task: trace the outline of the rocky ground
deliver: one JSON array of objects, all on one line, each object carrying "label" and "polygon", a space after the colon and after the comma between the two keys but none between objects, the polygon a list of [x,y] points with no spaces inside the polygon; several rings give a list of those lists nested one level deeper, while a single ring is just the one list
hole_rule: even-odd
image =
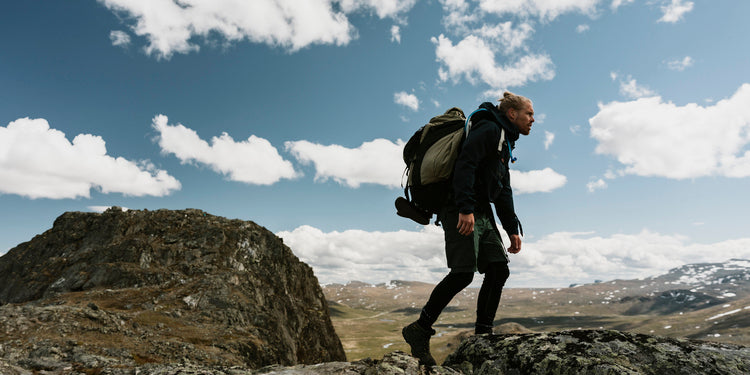
[{"label": "rocky ground", "polygon": [[[750,348],[742,346],[675,339],[656,336],[625,333],[617,331],[579,330],[550,333],[538,333],[472,336],[463,341],[442,365],[429,367],[419,365],[416,359],[401,351],[388,352],[382,359],[364,359],[352,362],[328,362],[319,364],[287,366],[274,365],[252,370],[243,366],[211,366],[187,363],[149,363],[131,367],[105,361],[101,358],[77,357],[82,361],[99,361],[98,368],[83,369],[72,366],[49,369],[31,369],[22,362],[14,365],[0,359],[0,373],[6,375],[49,374],[154,375],[316,375],[376,375],[422,375],[453,374],[477,375],[494,374],[550,374],[591,375],[606,374],[683,375],[742,375],[750,373]],[[45,360],[40,357],[35,362],[40,365]],[[54,360],[45,359],[50,367]]]}]

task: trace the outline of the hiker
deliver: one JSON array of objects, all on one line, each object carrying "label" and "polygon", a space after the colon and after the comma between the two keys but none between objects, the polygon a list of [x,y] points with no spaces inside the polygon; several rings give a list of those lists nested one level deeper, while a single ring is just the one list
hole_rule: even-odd
[{"label": "hiker", "polygon": [[[527,98],[506,91],[497,106],[489,102],[483,103],[471,118],[473,123],[456,161],[452,183],[452,197],[437,215],[444,231],[446,259],[450,271],[441,282],[436,285],[422,310],[418,320],[403,328],[402,335],[411,348],[412,353],[423,365],[436,365],[435,361],[430,352],[429,341],[435,330],[431,327],[452,298],[471,283],[475,272],[484,273],[484,279],[478,296],[475,334],[492,333],[493,323],[504,285],[509,275],[507,251],[516,255],[521,249],[522,228],[514,210],[508,163],[513,159],[512,150],[519,134],[528,135],[534,120],[533,103]],[[493,203],[503,228],[510,238],[510,246],[506,251],[500,236],[491,207]]]}]

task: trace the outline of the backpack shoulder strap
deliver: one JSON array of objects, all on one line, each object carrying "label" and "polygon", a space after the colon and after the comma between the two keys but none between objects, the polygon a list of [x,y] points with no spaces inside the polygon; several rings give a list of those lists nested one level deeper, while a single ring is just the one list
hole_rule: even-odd
[{"label": "backpack shoulder strap", "polygon": [[464,128],[465,132],[465,136],[468,135],[469,132],[472,126],[472,124],[471,120],[472,116],[478,112],[483,111],[487,111],[487,109],[483,108],[479,108],[471,113],[468,117],[467,115],[466,122]]}]

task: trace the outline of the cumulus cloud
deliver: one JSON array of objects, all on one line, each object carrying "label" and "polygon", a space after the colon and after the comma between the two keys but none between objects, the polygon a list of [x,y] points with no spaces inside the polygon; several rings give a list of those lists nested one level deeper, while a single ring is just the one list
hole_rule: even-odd
[{"label": "cumulus cloud", "polygon": [[524,245],[520,254],[513,258],[512,271],[518,275],[518,282],[528,286],[535,285],[563,286],[573,283],[591,282],[596,279],[606,280],[639,278],[662,274],[671,269],[688,263],[721,262],[733,258],[747,258],[750,254],[750,238],[730,240],[709,244],[698,244],[683,236],[675,235],[665,235],[644,230],[635,234],[617,234],[607,237],[597,236],[593,233],[580,233],[564,232],[554,233]]},{"label": "cumulus cloud", "polygon": [[527,42],[531,37],[535,31],[531,25],[527,23],[522,23],[514,28],[511,21],[490,25],[484,25],[480,28],[473,31],[473,33],[482,38],[483,41],[488,42],[492,45],[496,45],[503,49],[504,53],[508,54],[524,48]]},{"label": "cumulus cloud", "polygon": [[446,28],[457,33],[465,33],[470,29],[469,25],[471,25],[478,21],[481,17],[479,12],[471,10],[468,1],[464,0],[442,0],[444,14],[443,19],[443,23]]},{"label": "cumulus cloud", "polygon": [[741,178],[750,176],[750,151],[746,151],[750,143],[750,105],[750,84],[743,84],[731,97],[720,101],[711,106],[703,106],[693,103],[679,106],[671,102],[664,102],[661,97],[641,98],[633,101],[599,104],[599,112],[589,120],[591,135],[598,143],[595,151],[599,154],[614,156],[624,167],[619,173],[646,176],[656,176],[677,179],[695,178],[709,176],[720,176]]},{"label": "cumulus cloud", "polygon": [[545,150],[548,150],[551,145],[554,141],[555,137],[555,134],[551,132],[547,131],[545,131],[545,137],[544,144]]},{"label": "cumulus cloud", "polygon": [[618,9],[619,7],[624,5],[633,3],[634,0],[613,0],[611,3],[611,9],[614,11]]},{"label": "cumulus cloud", "polygon": [[78,134],[71,143],[62,131],[51,128],[45,119],[22,118],[12,122],[6,127],[0,127],[0,193],[15,194],[31,198],[43,198],[58,199],[84,197],[90,197],[90,189],[97,189],[104,193],[119,193],[132,196],[164,196],[181,188],[178,180],[146,161],[136,162],[108,155],[104,140],[99,136],[88,134]]},{"label": "cumulus cloud", "polygon": [[693,59],[689,56],[687,56],[682,59],[672,60],[667,62],[667,65],[669,69],[677,71],[683,71],[687,68],[693,65]]},{"label": "cumulus cloud", "polygon": [[631,98],[639,98],[643,97],[652,96],[656,94],[656,93],[647,87],[642,85],[639,85],[635,79],[629,76],[627,80],[620,81],[620,93],[624,96]]},{"label": "cumulus cloud", "polygon": [[[418,0],[346,0],[330,1],[331,3],[338,2],[344,12],[348,14],[360,11],[373,11],[380,19],[389,18],[400,18],[404,14],[413,8],[417,1]],[[295,6],[298,3],[294,2]]]},{"label": "cumulus cloud", "polygon": [[581,24],[576,27],[576,32],[580,34],[581,33],[583,33],[589,30],[590,28],[590,26],[586,24]]},{"label": "cumulus cloud", "polygon": [[667,4],[661,7],[663,15],[657,22],[675,23],[681,20],[684,16],[688,12],[692,11],[694,4],[692,1],[678,0],[672,0]]},{"label": "cumulus cloud", "polygon": [[607,182],[600,178],[595,181],[588,182],[586,186],[588,191],[593,193],[597,190],[604,189],[606,189],[608,186]]},{"label": "cumulus cloud", "polygon": [[565,185],[567,181],[566,177],[556,172],[550,168],[546,168],[541,170],[523,171],[510,170],[511,176],[511,184],[514,194],[522,194],[542,192],[550,192]]},{"label": "cumulus cloud", "polygon": [[501,16],[508,14],[523,16],[537,17],[544,21],[550,21],[565,13],[579,13],[591,15],[595,14],[597,6],[600,0],[556,0],[554,1],[544,0],[479,0],[481,10]]},{"label": "cumulus cloud", "polygon": [[392,42],[401,43],[401,39],[400,28],[398,25],[393,25],[391,28],[391,40]]},{"label": "cumulus cloud", "polygon": [[497,64],[494,50],[485,40],[473,35],[468,36],[455,45],[444,34],[436,38],[432,37],[432,41],[436,46],[436,53],[438,61],[444,66],[440,68],[439,74],[442,81],[452,80],[457,81],[463,78],[474,84],[479,80],[496,89],[523,85],[529,82],[541,80],[551,80],[555,74],[553,64],[549,56],[532,54],[523,56],[511,64],[501,66]]},{"label": "cumulus cloud", "polygon": [[293,179],[300,176],[294,169],[291,163],[283,159],[269,141],[252,135],[246,140],[237,142],[225,132],[220,137],[212,137],[210,144],[199,137],[197,133],[181,124],[169,125],[167,116],[158,115],[153,118],[152,127],[159,132],[157,139],[163,153],[168,154],[173,154],[183,163],[192,163],[206,165],[216,172],[226,175],[230,180],[259,185],[270,185],[282,179]]},{"label": "cumulus cloud", "polygon": [[395,0],[308,0],[304,1],[284,0],[260,0],[246,1],[224,0],[199,1],[157,0],[97,0],[113,12],[124,15],[123,19],[134,22],[130,26],[133,33],[148,40],[145,50],[147,54],[166,59],[177,53],[183,54],[199,50],[198,41],[219,35],[228,44],[244,40],[281,47],[293,51],[316,44],[346,45],[356,37],[356,31],[349,21],[347,14],[360,11],[372,11],[380,17],[398,18],[412,8],[416,0],[401,1]]},{"label": "cumulus cloud", "polygon": [[420,231],[370,232],[359,230],[336,231],[327,233],[310,226],[302,226],[296,229],[277,233],[301,260],[310,265],[321,283],[345,282],[356,280],[377,283],[396,279],[430,281],[439,280],[447,271],[444,259],[443,231],[438,227],[429,225],[422,227]]},{"label": "cumulus cloud", "polygon": [[[720,262],[732,258],[750,258],[750,239],[729,240],[711,244],[697,244],[682,236],[664,235],[645,230],[635,234],[617,234],[607,237],[598,236],[593,233],[560,232],[551,234],[534,241],[525,239],[521,253],[511,256],[511,277],[508,282],[509,287],[560,287],[597,280],[629,279],[657,275],[687,263]],[[356,230],[325,232],[311,226],[303,226],[291,231],[277,233],[300,259],[312,266],[316,275],[321,283],[345,283],[352,280],[379,283],[394,280],[411,280],[436,283],[443,278],[448,271],[445,264],[443,234],[440,227],[428,225],[417,231],[371,232]]]},{"label": "cumulus cloud", "polygon": [[364,183],[383,185],[392,188],[401,187],[401,179],[405,166],[402,156],[404,144],[403,140],[397,140],[395,143],[385,139],[375,139],[356,148],[349,148],[338,145],[323,145],[305,141],[291,141],[285,143],[286,149],[294,155],[298,161],[306,165],[313,164],[316,170],[315,181],[324,181],[331,179],[339,183],[352,188],[357,188]]},{"label": "cumulus cloud", "polygon": [[394,94],[394,99],[395,103],[402,105],[416,111],[419,109],[419,101],[416,95],[407,93],[403,91],[402,92],[398,92]]},{"label": "cumulus cloud", "polygon": [[113,46],[117,46],[126,47],[130,44],[131,40],[129,35],[125,32],[120,30],[115,30],[110,32],[110,39]]}]

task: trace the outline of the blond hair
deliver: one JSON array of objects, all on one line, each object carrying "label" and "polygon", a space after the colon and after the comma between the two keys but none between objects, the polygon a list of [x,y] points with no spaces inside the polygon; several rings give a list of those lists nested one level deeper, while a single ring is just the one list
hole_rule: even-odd
[{"label": "blond hair", "polygon": [[503,93],[503,97],[499,99],[500,103],[498,107],[501,113],[506,114],[508,110],[512,108],[516,110],[522,110],[526,104],[531,104],[531,100],[523,96],[517,95],[507,91]]}]

